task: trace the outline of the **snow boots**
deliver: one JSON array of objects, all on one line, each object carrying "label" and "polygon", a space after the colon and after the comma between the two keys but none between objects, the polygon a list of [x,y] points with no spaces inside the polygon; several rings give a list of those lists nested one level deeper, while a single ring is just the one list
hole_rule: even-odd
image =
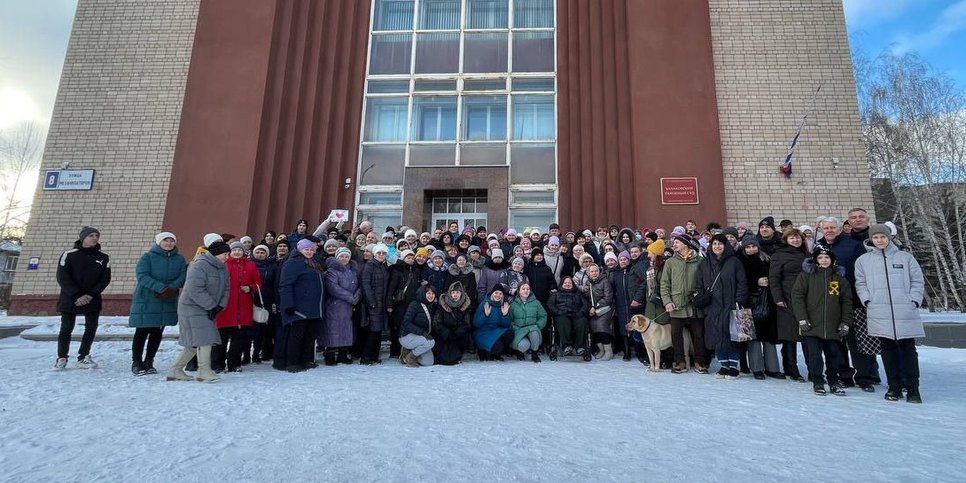
[{"label": "snow boots", "polygon": [[214,382],[218,380],[218,376],[211,368],[211,358],[212,346],[202,346],[197,348],[197,356],[199,369],[197,375],[196,380],[200,382]]},{"label": "snow boots", "polygon": [[613,359],[614,355],[613,351],[612,344],[601,344],[602,346],[603,353],[600,358],[601,360],[606,361]]},{"label": "snow boots", "polygon": [[179,355],[177,359],[167,375],[166,381],[191,381],[193,378],[184,372],[184,366],[194,357],[196,352],[195,349],[186,346]]}]

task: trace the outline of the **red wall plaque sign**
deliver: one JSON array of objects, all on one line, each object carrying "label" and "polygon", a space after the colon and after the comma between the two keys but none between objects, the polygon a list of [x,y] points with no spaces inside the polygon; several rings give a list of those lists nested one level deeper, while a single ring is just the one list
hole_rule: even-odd
[{"label": "red wall plaque sign", "polygon": [[697,177],[683,177],[681,178],[661,178],[661,194],[662,204],[699,204],[699,199]]}]

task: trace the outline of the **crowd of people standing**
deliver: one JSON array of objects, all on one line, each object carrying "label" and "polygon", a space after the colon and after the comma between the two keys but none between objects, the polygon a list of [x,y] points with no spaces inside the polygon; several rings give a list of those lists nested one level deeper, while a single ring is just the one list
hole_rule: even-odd
[{"label": "crowd of people standing", "polygon": [[[176,235],[162,232],[137,264],[137,286],[132,298],[130,325],[135,328],[132,368],[134,375],[155,374],[154,360],[165,327],[177,324],[182,350],[166,379],[216,381],[220,374],[270,360],[275,369],[296,373],[324,365],[381,363],[382,340],[389,334],[389,356],[411,367],[460,364],[469,353],[486,362],[511,357],[541,363],[541,355],[648,361],[641,334],[627,328],[635,314],[670,327],[672,344],[665,359],[674,373],[708,373],[713,358],[719,361],[718,379],[736,379],[744,372],[759,380],[770,378],[806,382],[797,363],[800,345],[814,393],[843,395],[849,386],[873,393],[880,382],[878,353],[888,378],[885,399],[921,402],[915,338],[924,336],[918,309],[924,294],[924,276],[914,257],[898,245],[893,225],[870,225],[865,209],[850,210],[847,225],[832,216],[818,218],[815,228],[765,216],[755,228],[743,223],[727,228],[711,222],[702,232],[692,219],[672,230],[612,226],[564,232],[558,224],[540,229],[488,231],[485,227],[442,226],[433,233],[390,227],[380,236],[367,221],[349,230],[325,221],[312,231],[304,219],[288,234],[266,231],[257,245],[251,236],[210,233],[188,259],[178,251]],[[110,258],[100,250],[98,229],[85,226],[73,248],[62,255],[56,276],[62,288],[58,309],[63,315],[55,369],[67,366],[70,338],[77,315],[85,315],[86,326],[77,361],[81,367],[96,367],[90,353],[104,290],[110,282]],[[693,354],[685,354],[685,333],[693,342]]]}]

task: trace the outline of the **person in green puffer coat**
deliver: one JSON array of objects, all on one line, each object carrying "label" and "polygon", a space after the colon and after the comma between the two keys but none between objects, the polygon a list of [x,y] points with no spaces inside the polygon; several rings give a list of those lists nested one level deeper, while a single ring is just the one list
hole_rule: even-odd
[{"label": "person in green puffer coat", "polygon": [[541,362],[538,353],[541,343],[541,331],[546,326],[547,316],[546,311],[533,293],[529,283],[525,282],[518,286],[517,295],[512,302],[510,310],[514,335],[511,346],[519,352],[518,358],[522,359],[529,350],[532,362],[537,363]]},{"label": "person in green puffer coat", "polygon": [[[825,385],[826,379],[834,395],[845,395],[838,371],[841,356],[837,343],[847,334],[852,321],[852,289],[846,277],[845,268],[835,264],[836,256],[829,248],[819,244],[814,250],[812,256],[803,263],[803,271],[799,276],[792,289],[792,305],[804,341],[807,366],[815,394],[826,395]],[[825,377],[822,376],[824,352]]]},{"label": "person in green puffer coat", "polygon": [[[185,282],[187,267],[186,259],[178,253],[175,234],[168,232],[162,232],[155,236],[155,244],[142,255],[136,266],[137,285],[133,294],[129,317],[129,326],[136,329],[132,343],[132,373],[137,376],[158,373],[152,364],[162,339],[164,327],[177,325],[178,320],[177,307],[179,294]],[[148,347],[145,354],[145,343]]]},{"label": "person in green puffer coat", "polygon": [[700,373],[707,374],[707,360],[704,336],[704,327],[703,312],[693,304],[696,293],[698,273],[702,258],[699,253],[695,242],[686,235],[674,236],[671,247],[675,254],[666,261],[660,280],[660,292],[666,311],[670,314],[672,329],[672,345],[674,349],[674,363],[673,372],[679,374],[689,371],[685,363],[683,331],[687,326],[692,337],[694,353],[694,367]]}]

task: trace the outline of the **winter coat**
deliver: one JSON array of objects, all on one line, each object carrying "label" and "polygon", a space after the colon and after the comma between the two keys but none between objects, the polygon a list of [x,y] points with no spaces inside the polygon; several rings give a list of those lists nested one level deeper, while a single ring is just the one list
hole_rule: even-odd
[{"label": "winter coat", "polygon": [[[866,249],[862,243],[853,239],[848,235],[843,233],[830,243],[823,238],[819,239],[816,244],[828,247],[836,257],[836,265],[844,268],[845,272],[845,276],[852,287],[855,283],[854,266],[857,259],[866,253]],[[853,292],[853,305],[861,303]]]},{"label": "winter coat", "polygon": [[672,302],[676,308],[669,315],[673,318],[699,318],[703,316],[700,309],[694,307],[693,300],[696,289],[698,268],[702,259],[696,251],[692,250],[687,261],[678,252],[667,260],[661,274],[660,291],[664,305]]},{"label": "winter coat", "polygon": [[588,276],[589,287],[588,298],[590,299],[591,307],[596,310],[609,305],[611,309],[602,315],[595,315],[591,317],[590,324],[592,332],[597,332],[611,334],[612,332],[611,322],[614,312],[614,297],[612,285],[605,275],[601,274],[597,280],[590,280]]},{"label": "winter coat", "polygon": [[[323,274],[319,268],[310,267],[301,252],[294,251],[282,266],[279,285],[279,307],[282,312],[282,322],[286,325],[302,320],[319,319],[324,318],[324,295],[325,295]],[[287,313],[290,308],[296,312],[292,314]]]},{"label": "winter coat", "polygon": [[465,292],[460,300],[454,304],[449,303],[448,294],[440,295],[438,302],[439,306],[435,313],[431,332],[435,340],[433,351],[436,363],[446,365],[454,364],[461,361],[464,352],[469,346],[473,315],[469,296]]},{"label": "winter coat", "polygon": [[188,266],[183,290],[178,302],[179,344],[185,347],[197,347],[221,344],[221,338],[213,320],[209,319],[208,312],[217,306],[224,307],[228,305],[229,295],[229,276],[224,263],[208,252],[204,252],[196,257]]},{"label": "winter coat", "polygon": [[546,326],[547,318],[547,312],[532,292],[527,299],[522,301],[520,297],[515,297],[511,305],[510,313],[512,317],[512,326],[514,333],[513,341],[511,346],[516,349],[521,341],[532,331],[540,331]]},{"label": "winter coat", "polygon": [[[185,282],[187,265],[184,257],[178,253],[177,248],[166,251],[156,244],[142,255],[136,266],[137,285],[133,294],[129,318],[129,326],[137,328],[172,326],[177,324],[177,311],[178,295]],[[173,290],[173,294],[163,298],[158,297],[166,288]]]},{"label": "winter coat", "polygon": [[437,297],[443,297],[448,289],[454,283],[458,282],[462,284],[464,291],[471,299],[471,304],[475,305],[478,301],[477,299],[478,293],[476,276],[474,275],[472,265],[468,264],[461,269],[455,264],[453,264],[448,267],[443,291],[437,291]]},{"label": "winter coat", "polygon": [[775,252],[769,267],[769,287],[773,300],[776,304],[783,301],[787,307],[776,307],[776,323],[778,339],[782,341],[801,341],[799,330],[798,321],[792,309],[791,297],[794,284],[802,270],[802,264],[806,256],[805,252],[800,248],[784,245]]},{"label": "winter coat", "polygon": [[477,300],[482,301],[486,299],[490,291],[500,280],[502,272],[511,266],[508,262],[504,261],[498,264],[489,259],[485,264],[477,284],[478,292],[478,296]]},{"label": "winter coat", "polygon": [[[404,311],[408,304],[414,299],[416,291],[420,286],[422,269],[417,263],[407,264],[402,260],[398,260],[390,269],[390,279],[388,291],[389,303],[395,312],[397,310]],[[396,302],[397,298],[401,301]]]},{"label": "winter coat", "polygon": [[[79,314],[101,312],[102,302],[101,294],[111,282],[110,256],[102,251],[99,244],[89,248],[83,248],[82,241],[78,240],[74,244],[73,248],[64,252],[60,258],[56,274],[56,278],[60,288],[60,293],[57,308],[59,312],[69,314]],[[86,304],[82,306],[75,306],[77,299],[85,295],[89,295],[93,298]]]},{"label": "winter coat", "polygon": [[512,296],[516,295],[520,285],[529,282],[527,276],[522,272],[516,272],[511,267],[501,272],[499,281],[507,290],[507,295]]},{"label": "winter coat", "polygon": [[[757,303],[760,296],[769,297],[770,302],[770,311],[767,317],[755,321],[756,335],[756,340],[774,344],[778,343],[777,318],[774,302],[770,297],[769,288],[758,287],[758,278],[767,278],[769,274],[770,259],[766,261],[762,259],[762,252],[747,257],[743,251],[737,255],[744,269],[747,288],[747,299],[743,306],[751,308]],[[768,295],[763,295],[763,291],[767,291]]]},{"label": "winter coat", "polygon": [[925,337],[923,325],[918,308],[923,298],[924,286],[924,277],[920,265],[910,253],[901,250],[891,241],[886,248],[881,250],[876,248],[857,259],[855,266],[857,296],[867,308],[868,335],[896,340]]},{"label": "winter coat", "polygon": [[353,345],[353,326],[352,317],[353,307],[357,301],[361,299],[361,292],[354,264],[343,265],[334,257],[327,259],[327,268],[324,279],[326,297],[324,322],[320,336],[320,343],[326,347],[346,347]]},{"label": "winter coat", "polygon": [[438,305],[427,300],[428,287],[420,287],[417,291],[414,299],[407,308],[404,317],[400,326],[400,337],[404,337],[408,335],[413,334],[422,336],[427,334],[431,334],[433,317]]},{"label": "winter coat", "polygon": [[553,274],[555,283],[559,285],[562,275],[567,264],[566,259],[567,257],[559,251],[555,252],[551,251],[548,247],[543,248],[544,258],[544,262],[550,269]]},{"label": "winter coat", "polygon": [[[218,328],[245,327],[253,325],[253,317],[254,297],[257,296],[256,288],[262,286],[257,267],[243,255],[241,258],[229,258],[224,262],[229,275],[230,284],[228,305],[217,316],[215,321]],[[250,287],[250,292],[244,293],[240,287]]]},{"label": "winter coat", "polygon": [[[615,315],[620,322],[621,327],[626,324],[632,316],[643,312],[644,306],[644,296],[646,291],[644,287],[638,284],[637,276],[632,273],[631,265],[626,268],[616,268],[609,273],[609,277],[614,293],[614,303]],[[631,301],[638,301],[639,307],[631,307]]]},{"label": "winter coat", "polygon": [[552,291],[557,289],[557,281],[551,268],[544,262],[537,262],[531,261],[525,266],[524,273],[531,287],[532,292],[540,303],[545,305]]},{"label": "winter coat", "polygon": [[657,303],[653,303],[650,290],[653,290],[659,300],[661,298],[660,287],[660,281],[663,270],[653,269],[649,268],[647,277],[645,283],[648,287],[648,291],[646,301],[644,315],[650,319],[661,324],[666,324],[670,322],[670,315],[665,311],[665,307]]},{"label": "winter coat", "polygon": [[[503,301],[499,302],[495,302],[487,297],[477,308],[473,320],[473,339],[478,348],[487,351],[491,351],[496,341],[512,328],[512,322],[511,311],[504,315],[501,313]],[[485,313],[485,307],[488,305],[492,308],[489,317]]]},{"label": "winter coat", "polygon": [[590,306],[587,298],[575,287],[568,290],[559,287],[558,290],[550,295],[547,304],[547,308],[550,314],[555,316],[578,317],[587,317]]},{"label": "winter coat", "polygon": [[380,331],[384,328],[387,315],[387,301],[389,278],[388,265],[371,258],[362,268],[361,281],[361,287],[366,313],[364,319],[368,324],[370,331]]},{"label": "winter coat", "polygon": [[771,238],[767,240],[762,238],[760,235],[756,235],[755,238],[759,244],[760,250],[770,256],[774,254],[783,244],[781,240],[781,235],[776,231]]},{"label": "winter coat", "polygon": [[807,320],[812,328],[801,335],[811,336],[829,340],[841,340],[837,333],[840,324],[852,326],[852,288],[845,275],[845,268],[835,265],[825,268],[815,265],[810,258],[803,261],[803,271],[796,281],[792,291],[792,305],[797,320]]},{"label": "winter coat", "polygon": [[253,299],[257,307],[261,306],[272,312],[274,306],[276,314],[277,313],[276,288],[278,284],[278,279],[280,269],[279,264],[275,259],[268,258],[264,260],[252,259],[258,271],[261,282],[260,288],[261,296],[261,301],[258,293],[253,293]]},{"label": "winter coat", "polygon": [[437,295],[442,294],[447,288],[446,282],[448,274],[448,266],[444,264],[443,266],[437,267],[428,262],[422,272],[421,281],[424,282],[433,287]]},{"label": "winter coat", "polygon": [[714,351],[739,352],[739,345],[731,340],[730,323],[731,311],[736,309],[736,304],[744,305],[748,298],[748,289],[744,270],[741,263],[736,257],[731,246],[727,244],[720,258],[711,253],[699,264],[696,290],[701,294],[710,289],[711,293],[711,303],[703,309],[706,347]]}]

